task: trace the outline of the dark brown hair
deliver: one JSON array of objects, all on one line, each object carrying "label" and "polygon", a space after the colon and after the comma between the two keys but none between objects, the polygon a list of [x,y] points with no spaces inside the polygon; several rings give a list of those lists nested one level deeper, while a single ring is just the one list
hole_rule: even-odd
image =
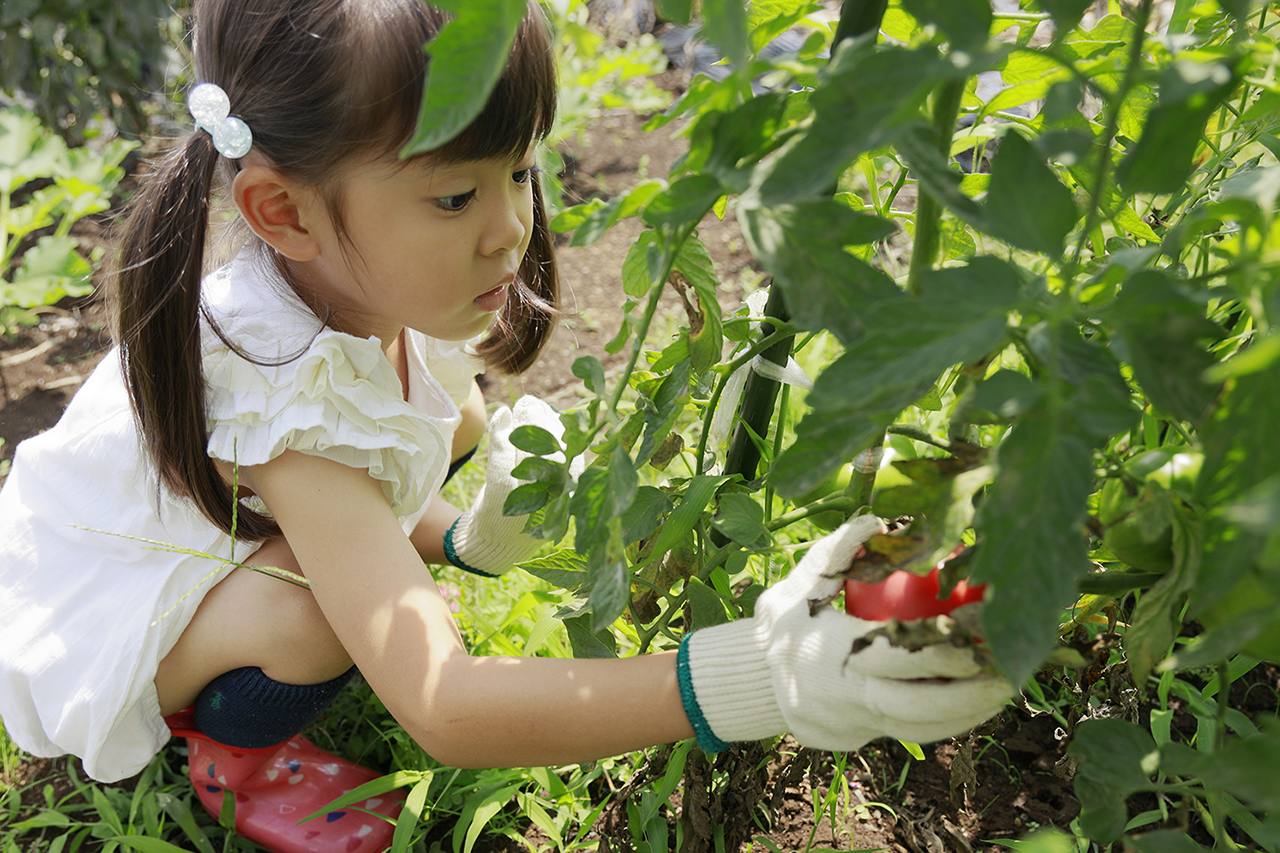
[{"label": "dark brown hair", "polygon": [[[448,20],[443,13],[417,0],[196,0],[194,42],[197,80],[219,84],[229,96],[232,113],[250,126],[254,148],[290,177],[320,189],[338,232],[342,234],[342,167],[379,154],[395,156],[415,130],[430,59],[423,48]],[[211,521],[231,534],[234,499],[208,454],[200,338],[200,293],[212,203],[222,194],[239,167],[217,153],[207,132],[195,131],[156,165],[131,205],[111,294],[124,374],[138,425],[162,481],[177,494],[190,497]],[[546,23],[533,2],[517,34],[507,67],[479,118],[449,143],[425,156],[445,162],[520,156],[534,139],[545,138],[553,123],[556,97],[552,50]],[[558,296],[557,274],[540,190],[536,185],[533,234],[512,295],[479,350],[485,362],[509,373],[521,372],[531,364],[552,330]],[[239,506],[235,536],[255,541],[280,532],[272,519]]]}]

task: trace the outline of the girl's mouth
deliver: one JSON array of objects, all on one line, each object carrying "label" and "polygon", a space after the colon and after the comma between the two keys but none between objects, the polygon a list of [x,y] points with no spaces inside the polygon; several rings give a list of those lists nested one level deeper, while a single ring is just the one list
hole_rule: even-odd
[{"label": "girl's mouth", "polygon": [[476,297],[474,301],[478,308],[486,312],[496,312],[504,305],[507,299],[508,292],[508,288],[506,284],[502,284]]}]

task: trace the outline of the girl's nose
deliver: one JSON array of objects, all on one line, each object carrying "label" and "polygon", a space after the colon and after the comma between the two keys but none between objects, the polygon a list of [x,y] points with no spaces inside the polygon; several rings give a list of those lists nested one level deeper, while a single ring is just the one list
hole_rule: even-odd
[{"label": "girl's nose", "polygon": [[521,192],[508,192],[502,197],[490,214],[480,248],[483,255],[493,255],[518,250],[523,243],[531,223],[532,215],[530,200]]}]

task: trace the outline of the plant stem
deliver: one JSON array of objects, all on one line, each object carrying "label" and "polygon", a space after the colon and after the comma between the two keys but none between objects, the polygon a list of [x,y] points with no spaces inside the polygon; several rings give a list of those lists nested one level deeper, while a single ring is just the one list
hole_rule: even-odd
[{"label": "plant stem", "polygon": [[710,430],[710,426],[724,390],[731,376],[776,343],[788,337],[789,333],[776,331],[763,337],[729,364],[720,379],[708,403],[701,434],[696,451],[696,475],[705,474],[704,462]]},{"label": "plant stem", "polygon": [[[941,242],[941,206],[935,198],[923,188],[919,186],[915,220],[914,245],[909,265],[906,289],[911,295],[919,295],[921,277],[927,271],[933,269]],[[946,160],[950,155],[950,149],[966,83],[965,78],[944,82],[933,94],[932,123],[939,152]]]},{"label": "plant stem", "polygon": [[676,259],[683,244],[693,232],[696,223],[678,229],[665,256],[661,273],[651,290],[641,322],[633,331],[634,339],[627,364],[616,385],[615,389],[608,402],[608,411],[615,415],[621,399],[629,385],[643,347],[646,335],[654,317],[667,281],[674,267]]},{"label": "plant stem", "polygon": [[[741,414],[730,443],[724,468],[726,474],[740,474],[748,481],[755,479],[760,458],[760,453],[748,429],[758,435],[767,435],[780,383],[776,380],[766,378],[753,371],[747,379],[743,394]],[[780,366],[785,366],[788,361],[794,336],[788,334],[763,351],[760,356]],[[789,314],[785,305],[781,287],[775,284],[771,289],[764,311],[765,317],[773,317],[783,321],[789,320]],[[774,325],[766,321],[761,326],[762,337],[773,335]]]},{"label": "plant stem", "polygon": [[1130,47],[1123,78],[1119,88],[1109,102],[1104,130],[1095,143],[1099,150],[1093,184],[1090,189],[1085,222],[1072,253],[1063,269],[1063,278],[1068,282],[1073,281],[1086,243],[1099,218],[1102,194],[1106,185],[1105,181],[1112,157],[1112,143],[1118,131],[1119,118],[1124,101],[1135,82],[1142,59],[1146,28],[1150,19],[1153,0],[1142,0],[1136,11],[1135,26],[1135,36]]}]

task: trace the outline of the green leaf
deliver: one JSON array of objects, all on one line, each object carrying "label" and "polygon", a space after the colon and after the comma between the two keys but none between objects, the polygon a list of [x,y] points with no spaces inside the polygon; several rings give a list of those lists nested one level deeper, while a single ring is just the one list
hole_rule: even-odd
[{"label": "green leaf", "polygon": [[502,511],[504,516],[527,516],[547,505],[553,497],[553,485],[544,481],[520,484],[510,492],[504,500]]},{"label": "green leaf", "polygon": [[889,146],[910,125],[919,120],[920,111],[935,85],[956,75],[969,76],[941,58],[934,48],[908,49],[888,46],[873,50],[870,45],[845,43],[838,48],[829,69],[826,83],[809,98],[815,117],[806,132],[784,146],[775,162],[763,168],[759,193],[763,204],[772,205],[830,194],[845,167],[861,153]]},{"label": "green leaf", "polygon": [[1196,500],[1209,509],[1205,538],[1204,565],[1213,569],[1202,573],[1195,595],[1198,605],[1207,609],[1252,568],[1267,541],[1261,534],[1247,530],[1221,511],[1246,501],[1253,490],[1280,473],[1280,442],[1275,441],[1275,424],[1280,423],[1280,395],[1275,393],[1280,384],[1280,360],[1260,370],[1226,380],[1221,397],[1199,430],[1204,449],[1204,461],[1196,483]]},{"label": "green leaf", "polygon": [[[694,235],[690,235],[681,245],[673,269],[685,278],[681,281],[678,275],[671,278],[683,301],[689,322],[689,332],[687,339],[690,366],[695,375],[699,376],[722,359],[723,351],[723,311],[720,306],[717,292],[720,284],[713,259],[704,244]],[[685,291],[686,286],[691,286],[696,295],[696,303],[689,299]]]},{"label": "green leaf", "polygon": [[587,588],[589,581],[585,559],[574,549],[565,548],[519,563],[520,568],[558,588],[564,589],[572,593],[578,593]]},{"label": "green leaf", "polygon": [[0,110],[0,193],[10,193],[33,179],[52,176],[66,157],[67,149],[62,140],[43,128],[38,118],[24,108],[15,106]]},{"label": "green leaf", "polygon": [[575,658],[617,658],[616,639],[611,630],[593,631],[591,627],[591,618],[590,613],[563,619]]},{"label": "green leaf", "polygon": [[921,191],[931,196],[941,205],[963,222],[981,228],[984,224],[981,207],[962,190],[962,174],[950,166],[939,150],[936,133],[930,126],[917,123],[908,129],[898,141],[899,149],[917,180]]},{"label": "green leaf", "polygon": [[1180,629],[1187,594],[1195,585],[1200,569],[1203,532],[1201,523],[1176,510],[1172,515],[1175,566],[1168,574],[1143,594],[1134,610],[1125,639],[1125,650],[1136,684],[1144,684],[1149,674],[1161,660],[1167,656]]},{"label": "green leaf", "polygon": [[955,50],[973,50],[983,46],[988,38],[993,18],[991,4],[986,0],[903,0],[902,4],[919,22],[934,24],[945,34]]},{"label": "green leaf", "polygon": [[663,252],[660,236],[653,229],[641,233],[629,250],[622,267],[622,281],[624,293],[635,300],[645,297],[653,286],[666,283],[657,281],[661,271]]},{"label": "green leaf", "polygon": [[1264,721],[1260,734],[1232,739],[1219,751],[1212,753],[1175,751],[1187,760],[1187,765],[1170,768],[1172,772],[1198,777],[1207,786],[1224,790],[1238,799],[1249,808],[1265,812],[1273,812],[1280,807],[1280,788],[1275,783],[1275,769],[1280,761],[1280,728],[1272,721]]},{"label": "green leaf", "polygon": [[691,369],[691,362],[686,359],[679,362],[667,376],[663,377],[652,397],[640,397],[636,407],[644,412],[644,433],[636,453],[635,464],[640,465],[647,461],[670,432],[689,399],[689,381]]},{"label": "green leaf", "polygon": [[1137,726],[1117,719],[1093,719],[1080,725],[1067,751],[1079,761],[1075,782],[1075,790],[1082,807],[1079,820],[1085,835],[1098,843],[1107,844],[1117,839],[1123,833],[1127,818],[1125,799],[1130,794],[1150,787],[1149,776],[1156,771],[1159,761],[1158,748],[1150,734]]},{"label": "green leaf", "polygon": [[6,287],[0,284],[7,293],[1,302],[27,308],[51,304],[68,295],[79,296],[87,294],[92,288],[89,278],[93,267],[77,252],[78,242],[74,237],[43,236],[23,254],[22,264],[14,274],[13,282]]},{"label": "green leaf", "polygon": [[577,358],[574,362],[571,369],[574,376],[582,379],[587,390],[599,397],[606,392],[606,383],[603,365],[597,357],[590,355]]},{"label": "green leaf", "polygon": [[638,489],[634,500],[623,515],[623,541],[629,544],[650,538],[656,531],[666,515],[674,506],[672,499],[661,489],[643,484]]},{"label": "green leaf", "polygon": [[993,592],[983,613],[983,629],[989,645],[1006,676],[1015,684],[1027,679],[1055,644],[1058,614],[1073,598],[1077,581],[1090,567],[1082,528],[1094,471],[1089,446],[1075,433],[1065,412],[1055,416],[1028,417],[1015,426],[997,451],[998,472],[977,514],[978,546],[972,569],[973,580],[992,584]]},{"label": "green leaf", "polygon": [[679,499],[679,503],[659,529],[649,556],[642,565],[646,566],[658,561],[670,550],[681,542],[695,527],[707,505],[719,487],[729,477],[700,475],[690,479],[684,493]]},{"label": "green leaf", "polygon": [[1220,62],[1202,63],[1178,59],[1162,73],[1159,99],[1148,115],[1139,138],[1117,167],[1117,179],[1129,192],[1173,193],[1183,188],[1194,167],[1193,161],[1208,119],[1236,87],[1236,74],[1230,66]]},{"label": "green leaf", "polygon": [[1125,839],[1125,847],[1134,849],[1141,853],[1199,853],[1210,850],[1193,841],[1186,833],[1180,831],[1161,829],[1139,835],[1132,835]]},{"label": "green leaf", "polygon": [[440,0],[439,6],[455,16],[425,49],[431,58],[423,101],[414,135],[402,153],[406,157],[435,150],[452,139],[480,115],[507,62],[517,29],[527,10],[525,0]]},{"label": "green leaf", "polygon": [[739,215],[747,245],[784,290],[787,305],[796,324],[813,331],[829,329],[838,340],[847,344],[863,333],[864,321],[861,315],[871,303],[895,297],[901,291],[886,274],[850,254],[845,248],[886,238],[896,227],[886,220],[851,209],[831,198],[818,201],[768,207],[740,207]]},{"label": "green leaf", "polygon": [[690,578],[686,586],[690,608],[690,620],[689,631],[726,623],[730,620],[719,594],[713,589],[695,577]]},{"label": "green leaf", "polygon": [[725,188],[740,194],[749,186],[753,171],[766,155],[778,147],[786,137],[781,132],[789,95],[779,92],[757,96],[729,111],[704,112],[692,130],[689,152],[683,165],[683,170],[715,176]]},{"label": "green leaf", "polygon": [[1135,377],[1150,400],[1157,408],[1179,420],[1199,422],[1218,394],[1219,387],[1206,381],[1203,375],[1218,362],[1208,349],[1225,335],[1222,328],[1206,318],[1204,305],[1183,292],[1166,273],[1156,270],[1141,270],[1128,278],[1111,310],[1118,335],[1123,344],[1122,359],[1132,365]]},{"label": "green leaf", "polygon": [[716,47],[729,61],[733,68],[741,70],[747,66],[749,43],[747,27],[747,5],[739,0],[702,0],[702,10],[704,21],[701,32],[708,42]]},{"label": "green leaf", "polygon": [[138,836],[115,836],[110,840],[141,853],[188,853],[185,850],[161,839]]},{"label": "green leaf", "polygon": [[511,784],[495,783],[467,798],[454,830],[453,837],[455,845],[462,836],[462,853],[471,853],[483,830],[498,812],[510,802],[523,783]]},{"label": "green leaf", "polygon": [[990,423],[1011,422],[1033,409],[1045,395],[1044,387],[1024,374],[1010,369],[1000,369],[980,383],[963,410],[963,415],[969,423]]},{"label": "green leaf", "polygon": [[573,231],[568,245],[575,246],[585,246],[596,242],[605,232],[619,221],[636,215],[666,188],[662,181],[653,180],[640,183],[623,191],[606,202],[598,199],[567,209],[556,216],[549,225],[555,231]]},{"label": "green leaf", "polygon": [[530,424],[524,424],[513,429],[510,435],[511,444],[521,450],[539,456],[545,456],[562,450],[558,439],[545,428]]},{"label": "green leaf", "polygon": [[1062,254],[1064,239],[1080,217],[1070,190],[1064,186],[1032,145],[1016,132],[1010,132],[1005,135],[992,165],[991,179],[983,208],[989,233],[1012,245],[1058,259]]},{"label": "green leaf", "polygon": [[669,20],[681,25],[686,25],[691,21],[693,8],[692,0],[659,0],[656,4],[664,20]]},{"label": "green leaf", "polygon": [[715,203],[725,192],[718,179],[708,174],[696,174],[682,178],[658,195],[647,205],[642,215],[642,221],[651,226],[676,226],[699,222],[705,217]]},{"label": "green leaf", "polygon": [[932,271],[922,277],[923,297],[917,298],[897,292],[893,298],[874,303],[862,312],[868,330],[818,377],[808,399],[811,410],[797,427],[797,440],[777,460],[768,476],[783,497],[795,497],[815,487],[837,463],[868,447],[899,414],[930,390],[943,372],[956,364],[971,363],[1004,346],[1007,312],[1015,306],[1020,282],[1017,270],[997,259],[983,255],[966,266]]},{"label": "green leaf", "polygon": [[1056,33],[1059,38],[1075,29],[1080,22],[1085,12],[1094,4],[1094,0],[1036,0],[1035,5],[1050,15],[1053,19]]},{"label": "green leaf", "polygon": [[594,545],[589,556],[589,568],[592,578],[592,584],[588,597],[591,613],[591,628],[596,631],[604,630],[624,612],[630,601],[630,576],[625,556],[625,548],[621,539],[621,519],[615,518],[609,522],[607,537]]},{"label": "green leaf", "polygon": [[768,540],[768,532],[763,523],[764,514],[763,507],[749,495],[741,492],[731,492],[721,497],[717,511],[712,520],[712,527],[738,544],[748,547],[759,547]]}]

